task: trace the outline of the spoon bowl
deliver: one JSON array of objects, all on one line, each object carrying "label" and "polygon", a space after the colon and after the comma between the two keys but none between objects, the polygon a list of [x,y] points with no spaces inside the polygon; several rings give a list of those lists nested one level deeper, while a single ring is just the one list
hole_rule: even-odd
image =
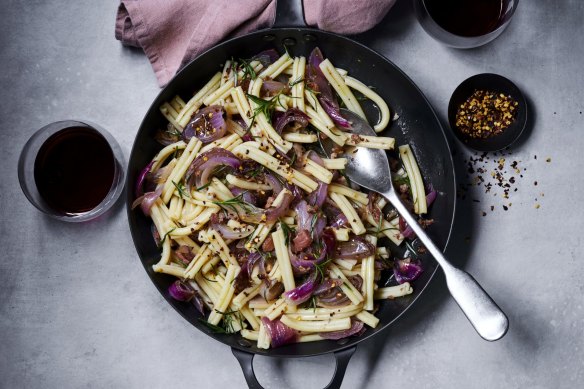
[{"label": "spoon bowl", "polygon": [[[471,275],[455,267],[450,263],[410,212],[406,208],[393,187],[388,159],[385,151],[377,149],[358,147],[346,154],[347,162],[345,172],[352,181],[367,189],[377,192],[388,200],[412,229],[416,235],[442,268],[445,274],[448,288],[452,296],[480,336],[489,341],[497,340],[504,336],[508,328],[508,320],[506,316],[497,305]],[[346,109],[341,109],[342,115],[351,122],[351,132],[360,135],[377,135],[366,121],[356,114]],[[330,156],[332,148],[332,142],[324,143],[326,153]]]}]

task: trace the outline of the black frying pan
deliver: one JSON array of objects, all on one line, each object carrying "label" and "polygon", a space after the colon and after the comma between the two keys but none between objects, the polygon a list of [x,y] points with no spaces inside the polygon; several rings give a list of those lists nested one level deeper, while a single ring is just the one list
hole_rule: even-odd
[{"label": "black frying pan", "polygon": [[[159,106],[177,94],[186,97],[202,86],[228,58],[248,58],[264,49],[275,48],[282,53],[285,45],[291,54],[307,56],[314,47],[319,46],[323,53],[338,67],[348,70],[351,75],[368,85],[376,86],[376,90],[399,116],[389,127],[383,135],[395,137],[398,144],[411,144],[427,183],[431,183],[439,193],[429,215],[436,222],[428,231],[438,246],[444,249],[448,241],[454,216],[455,204],[455,179],[450,151],[441,125],[428,101],[412,81],[395,65],[381,55],[361,44],[340,35],[307,28],[278,27],[232,39],[218,45],[198,57],[177,74],[174,78],[159,94],[146,114],[136,137],[129,161],[127,187],[132,188],[141,169],[146,166],[161,147],[154,139],[155,130],[166,127],[166,121],[159,111]],[[338,341],[326,340],[317,342],[294,344],[267,350],[259,349],[252,343],[236,335],[215,334],[197,320],[200,316],[192,304],[177,301],[168,296],[167,288],[176,278],[152,271],[152,267],[159,259],[160,253],[153,240],[150,229],[151,221],[138,210],[132,211],[133,191],[128,190],[127,204],[128,218],[133,239],[143,265],[154,284],[170,305],[195,327],[222,343],[230,347],[241,365],[246,381],[251,388],[262,388],[253,372],[252,360],[255,354],[276,357],[307,357],[330,353],[335,353],[336,369],[333,377],[327,388],[339,388],[348,362],[355,350],[357,344],[385,329],[411,306],[431,280],[438,266],[431,258],[422,258],[425,268],[420,278],[413,282],[414,293],[406,297],[381,302],[377,315],[381,322],[376,329],[368,329],[362,336],[343,339]],[[283,11],[281,4],[278,8],[277,22],[288,19],[288,25],[294,25],[294,19],[290,22],[290,10]],[[374,107],[364,105],[365,111],[372,121],[377,120],[377,113]],[[302,21],[301,15],[295,19]]]}]

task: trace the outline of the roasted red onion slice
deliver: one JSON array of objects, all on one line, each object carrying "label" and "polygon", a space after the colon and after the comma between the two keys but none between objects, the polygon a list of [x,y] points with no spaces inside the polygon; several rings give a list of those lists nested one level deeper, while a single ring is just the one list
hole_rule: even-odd
[{"label": "roasted red onion slice", "polygon": [[144,182],[152,167],[154,163],[154,159],[145,167],[143,169],[139,174],[136,182],[135,189],[135,196],[138,197],[143,196],[144,192],[143,188]]},{"label": "roasted red onion slice", "polygon": [[239,168],[241,166],[241,162],[234,154],[227,150],[219,147],[216,147],[199,155],[191,164],[185,175],[186,188],[190,192],[194,183],[198,187],[199,187],[208,183],[211,174],[216,167],[225,165],[235,169]]},{"label": "roasted red onion slice", "polygon": [[265,80],[262,84],[260,92],[262,96],[274,96],[283,91],[287,91],[289,87],[285,84],[278,81],[270,80]]},{"label": "roasted red onion slice", "polygon": [[317,271],[313,271],[303,284],[295,288],[284,293],[283,295],[288,305],[296,306],[308,300],[312,295],[317,283],[318,275]]},{"label": "roasted red onion slice", "polygon": [[253,56],[250,60],[251,61],[257,60],[258,61],[265,67],[269,66],[271,64],[276,61],[280,56],[276,50],[274,49],[269,49],[261,52]]},{"label": "roasted red onion slice", "polygon": [[176,280],[168,289],[169,294],[176,300],[186,302],[184,301],[189,301],[194,297],[195,291],[188,285],[180,280]]},{"label": "roasted red onion slice", "polygon": [[141,209],[146,216],[150,216],[151,209],[155,202],[160,196],[162,194],[163,186],[159,185],[155,191],[146,193],[135,200],[132,204],[132,209],[135,209],[140,204]]},{"label": "roasted red onion slice", "polygon": [[320,208],[324,203],[327,197],[328,189],[328,184],[323,182],[319,181],[317,189],[312,192],[308,197],[308,203],[312,206]]},{"label": "roasted red onion slice", "polygon": [[346,330],[335,331],[331,332],[323,332],[319,334],[322,338],[334,340],[337,340],[356,335],[360,335],[364,329],[364,323],[358,320],[353,320],[350,328]]},{"label": "roasted red onion slice", "polygon": [[348,221],[346,217],[336,206],[325,201],[323,208],[323,210],[327,218],[329,226],[335,228],[343,227],[349,225]]},{"label": "roasted red onion slice", "polygon": [[236,196],[237,196],[241,195],[244,202],[257,206],[258,200],[257,196],[252,192],[251,191],[242,189],[237,187],[234,187],[230,189],[232,193]]},{"label": "roasted red onion slice", "polygon": [[211,216],[210,223],[210,227],[214,230],[218,232],[225,239],[240,239],[244,238],[248,236],[253,232],[253,228],[243,228],[235,230],[231,228],[226,225],[219,223],[219,217],[215,214]]},{"label": "roasted red onion slice", "polygon": [[295,210],[297,214],[297,227],[298,231],[303,230],[309,231],[311,226],[311,220],[312,216],[308,210],[308,205],[306,201],[302,200],[296,205]]},{"label": "roasted red onion slice", "polygon": [[308,80],[314,90],[315,89],[319,92],[318,99],[323,108],[335,123],[341,127],[346,128],[350,127],[350,123],[341,115],[338,104],[333,94],[332,90],[319,66],[324,59],[322,53],[319,48],[315,48],[311,53],[309,57],[307,69],[308,69]]},{"label": "roasted red onion slice", "polygon": [[413,281],[418,278],[423,271],[421,261],[415,259],[409,258],[403,259],[396,259],[394,263],[394,268],[393,270],[396,281],[400,284]]},{"label": "roasted red onion slice", "polygon": [[271,347],[277,347],[288,344],[297,342],[298,333],[296,330],[292,329],[284,324],[278,319],[271,321],[267,317],[263,317],[261,322],[265,325],[266,330],[270,336],[271,342]]},{"label": "roasted red onion slice", "polygon": [[223,107],[217,105],[213,105],[201,109],[195,113],[185,128],[182,134],[183,139],[188,142],[193,136],[201,140],[204,144],[212,142],[224,136],[227,128],[224,118],[224,112]]},{"label": "roasted red onion slice", "polygon": [[358,236],[351,236],[348,241],[344,242],[338,242],[335,252],[335,258],[346,259],[361,259],[373,255],[375,252],[375,246],[367,241],[363,238]]},{"label": "roasted red onion slice", "polygon": [[[416,235],[413,230],[401,216],[399,218],[399,228],[400,232],[404,238],[414,239]],[[428,208],[434,202],[437,197],[437,192],[432,189],[426,196],[426,200]]]},{"label": "roasted red onion slice", "polygon": [[284,193],[284,197],[280,205],[276,207],[272,207],[268,208],[265,212],[265,221],[268,223],[272,223],[276,221],[285,214],[289,207],[293,199],[292,195],[288,193]]},{"label": "roasted red onion slice", "polygon": [[183,264],[188,265],[194,257],[195,255],[192,251],[191,247],[184,245],[180,245],[175,251],[174,249],[174,254]]},{"label": "roasted red onion slice", "polygon": [[309,123],[309,117],[305,113],[300,110],[296,108],[289,108],[283,115],[279,115],[276,121],[275,126],[276,131],[281,134],[283,130],[288,124],[296,122],[302,128],[306,128]]},{"label": "roasted red onion slice", "polygon": [[272,193],[275,195],[279,194],[283,188],[283,186],[279,179],[274,176],[274,174],[270,172],[265,172],[264,176],[264,180],[268,186],[269,185],[272,189]]}]

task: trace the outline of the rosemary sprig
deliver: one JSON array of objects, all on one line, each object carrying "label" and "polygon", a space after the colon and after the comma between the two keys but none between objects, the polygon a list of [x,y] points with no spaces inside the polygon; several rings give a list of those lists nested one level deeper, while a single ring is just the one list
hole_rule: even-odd
[{"label": "rosemary sprig", "polygon": [[315,265],[315,269],[319,274],[322,280],[323,279],[324,281],[325,275],[325,271],[326,267],[332,260],[332,258],[329,258],[327,255],[327,259],[323,262]]},{"label": "rosemary sprig", "polygon": [[227,332],[224,328],[214,325],[210,323],[206,320],[202,318],[198,318],[199,323],[200,322],[210,329],[213,333],[226,334],[227,334]]},{"label": "rosemary sprig", "polygon": [[177,183],[173,180],[172,179],[172,183],[175,187],[179,193],[179,194],[182,199],[187,198],[191,197],[190,196],[186,190],[186,189],[183,183],[181,182]]},{"label": "rosemary sprig", "polygon": [[248,213],[258,210],[254,205],[247,202],[243,200],[243,195],[247,192],[243,192],[235,197],[227,200],[221,201],[214,201],[212,202],[222,208],[225,213],[231,211],[239,215],[239,208],[243,209],[243,210]]},{"label": "rosemary sprig", "polygon": [[280,219],[279,219],[280,227],[282,229],[285,239],[288,244],[290,244],[291,235],[297,231],[282,220]]},{"label": "rosemary sprig", "polygon": [[312,216],[310,226],[310,234],[312,238],[313,240],[314,238],[314,231],[316,224],[318,220],[318,214],[316,213]]},{"label": "rosemary sprig", "polygon": [[254,80],[258,77],[254,69],[248,61],[244,59],[240,59],[241,64],[243,72],[243,79],[249,78],[250,80]]},{"label": "rosemary sprig", "polygon": [[233,326],[233,323],[237,320],[242,328],[243,328],[243,324],[240,314],[239,316],[239,311],[235,310],[236,311],[230,310],[231,311],[222,312],[216,309],[215,310],[216,312],[223,315],[223,327],[226,333],[232,333],[236,332]]},{"label": "rosemary sprig", "polygon": [[203,185],[195,189],[197,191],[203,190],[204,189],[208,187],[209,185],[210,187],[211,182],[208,183]]},{"label": "rosemary sprig", "polygon": [[165,241],[168,235],[173,232],[176,228],[173,228],[171,229],[165,233],[161,240],[160,239],[160,243],[159,246],[163,246],[162,245]]},{"label": "rosemary sprig", "polygon": [[299,78],[293,81],[290,81],[289,83],[289,87],[292,87],[302,82],[304,82],[305,79],[299,77]]}]

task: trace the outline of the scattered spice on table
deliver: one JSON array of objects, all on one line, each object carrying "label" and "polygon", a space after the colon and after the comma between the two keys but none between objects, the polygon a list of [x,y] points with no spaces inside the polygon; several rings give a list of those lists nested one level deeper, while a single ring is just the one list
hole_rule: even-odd
[{"label": "scattered spice on table", "polygon": [[471,96],[463,103],[459,107],[456,114],[456,127],[465,135],[471,138],[478,138],[485,139],[499,134],[509,127],[516,118],[518,102],[509,95],[492,91],[480,90],[475,90]]},{"label": "scattered spice on table", "polygon": [[[514,159],[512,151],[507,150],[491,153],[486,152],[482,153],[475,152],[467,156],[462,155],[458,163],[463,162],[466,169],[466,180],[462,180],[458,187],[457,196],[460,200],[471,200],[475,203],[484,204],[484,208],[478,210],[482,216],[486,216],[488,211],[494,212],[501,208],[505,211],[509,211],[513,203],[510,201],[513,194],[518,192],[518,189],[522,187],[521,182],[527,172],[527,168],[520,159]],[[481,200],[473,198],[472,194],[476,189],[473,188],[482,188],[485,194],[493,194],[493,201],[485,200]],[[533,206],[538,210],[541,205],[537,203],[540,198],[544,197],[544,193],[540,192],[535,198],[536,205]],[[534,186],[540,187],[540,181],[532,181]],[[537,160],[537,155],[534,155],[532,159]],[[530,176],[526,174],[525,179]]]}]

